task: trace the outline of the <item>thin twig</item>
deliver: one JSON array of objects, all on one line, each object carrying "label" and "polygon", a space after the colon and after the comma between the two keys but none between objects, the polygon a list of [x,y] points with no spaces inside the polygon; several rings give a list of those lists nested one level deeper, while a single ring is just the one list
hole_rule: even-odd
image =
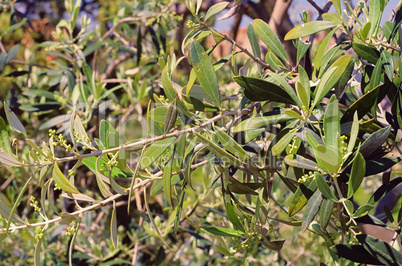
[{"label": "thin twig", "polygon": [[391,14],[391,15],[388,21],[392,21],[395,15],[395,10],[396,10],[398,11],[402,3],[402,0],[400,0]]},{"label": "thin twig", "polygon": [[402,49],[401,49],[397,47],[392,45],[385,42],[381,42],[380,44],[385,47],[399,52],[400,53],[402,53]]},{"label": "thin twig", "polygon": [[37,64],[31,64],[27,62],[22,61],[13,59],[13,60],[10,61],[10,63],[18,64],[23,65],[29,65],[37,67],[49,69],[52,70],[57,68],[50,67],[45,65]]},{"label": "thin twig", "polygon": [[[274,72],[276,72],[270,65],[264,62],[259,58],[256,57],[252,54],[245,48],[226,35],[219,33],[224,39],[241,50],[241,52],[245,53],[248,56],[254,61],[259,64],[263,67],[270,70]],[[216,31],[204,23],[202,23],[203,26],[212,32],[218,32]]]},{"label": "thin twig", "polygon": [[[174,137],[178,137],[184,134],[191,133],[195,131],[198,131],[211,124],[225,117],[234,116],[241,116],[246,115],[252,112],[257,103],[243,110],[235,111],[229,111],[214,117],[197,126],[179,131],[163,135],[150,138],[146,138],[142,140],[112,148],[104,150],[99,150],[95,152],[87,154],[80,154],[62,158],[56,158],[56,162],[64,162],[82,159],[95,156],[101,156],[105,154],[112,153],[120,151],[133,149],[137,150],[142,148],[145,145],[147,145],[163,139]],[[21,164],[21,167],[25,167],[42,166],[50,165],[54,163],[54,161],[45,161],[41,163],[27,164]]]},{"label": "thin twig", "polygon": [[325,11],[318,6],[313,0],[307,0],[320,14],[325,13]]},{"label": "thin twig", "polygon": [[[60,221],[69,217],[72,217],[77,216],[85,212],[96,209],[125,195],[121,194],[116,194],[102,201],[87,207],[81,209],[71,213],[52,219],[41,222],[30,224],[25,225],[17,226],[10,228],[10,231],[19,230],[32,227],[42,226],[52,224]],[[137,184],[133,187],[133,190],[139,188],[143,187],[147,184],[153,181],[151,180],[153,179],[146,179]],[[7,229],[1,228],[0,229],[0,233],[5,233]]]}]

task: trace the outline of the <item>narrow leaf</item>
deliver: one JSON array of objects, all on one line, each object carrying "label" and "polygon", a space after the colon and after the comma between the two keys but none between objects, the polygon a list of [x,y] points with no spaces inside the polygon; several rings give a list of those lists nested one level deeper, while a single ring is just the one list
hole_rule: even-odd
[{"label": "narrow leaf", "polygon": [[303,233],[308,227],[318,213],[323,199],[322,196],[321,192],[317,190],[313,195],[308,201],[305,212],[304,211],[303,218],[302,226],[301,229]]},{"label": "narrow leaf", "polygon": [[216,74],[214,68],[210,59],[203,48],[200,43],[194,41],[191,43],[190,54],[190,58],[201,86],[205,92],[212,101],[216,106],[220,107],[221,102],[220,95],[219,86]]},{"label": "narrow leaf", "polygon": [[249,24],[248,28],[247,29],[247,35],[252,48],[253,54],[255,57],[260,58],[261,58],[261,51],[257,36],[255,32],[254,28],[252,24]]},{"label": "narrow leaf", "polygon": [[[338,200],[333,192],[330,188],[326,181],[323,177],[319,172],[315,172],[314,175],[315,175],[315,179],[317,183],[317,187],[326,198],[334,202],[337,202]],[[335,180],[334,182],[336,182]]]},{"label": "narrow leaf", "polygon": [[288,63],[287,55],[285,50],[280,40],[274,32],[267,23],[260,19],[255,19],[253,22],[255,31],[258,36],[264,43],[268,48],[270,50],[276,55],[280,57],[283,61]]},{"label": "narrow leaf", "polygon": [[140,163],[142,168],[146,168],[147,167],[153,163],[176,141],[176,138],[169,138],[161,140],[160,140],[152,144],[144,153],[140,160]]},{"label": "narrow leaf", "polygon": [[316,182],[312,181],[309,182],[311,183],[302,183],[297,189],[293,197],[289,206],[289,210],[288,213],[289,217],[293,216],[294,215],[300,211],[306,204],[309,198],[313,195],[317,188],[317,186]]},{"label": "narrow leaf", "polygon": [[348,186],[348,198],[352,197],[357,190],[358,190],[365,175],[365,171],[366,165],[364,158],[360,152],[359,151],[353,163]]},{"label": "narrow leaf", "polygon": [[263,101],[267,100],[284,103],[291,104],[295,104],[291,97],[290,97],[288,93],[279,86],[271,82],[267,81],[263,79],[241,76],[236,76],[232,79],[245,89],[244,90],[245,96],[249,99],[253,101]]},{"label": "narrow leaf", "polygon": [[242,237],[244,233],[241,231],[236,230],[228,228],[219,227],[211,226],[204,226],[206,227],[202,227],[201,229],[206,232],[216,236],[233,237]]},{"label": "narrow leaf", "polygon": [[328,145],[339,148],[340,146],[340,116],[337,98],[336,97],[335,95],[332,95],[326,109],[324,117],[324,127],[325,141],[326,145]]},{"label": "narrow leaf", "polygon": [[214,131],[215,131],[217,137],[227,151],[228,151],[239,158],[244,160],[250,158],[250,156],[235,140],[226,133],[216,127],[214,127]]},{"label": "narrow leaf", "polygon": [[334,204],[334,202],[330,200],[324,199],[321,205],[320,210],[320,226],[323,231],[325,231],[327,226],[328,226],[333,210]]},{"label": "narrow leaf", "polygon": [[229,3],[230,2],[222,2],[214,5],[209,8],[205,16],[204,21],[206,21],[213,16],[219,13],[225,9]]},{"label": "narrow leaf", "polygon": [[147,212],[147,213],[152,225],[158,236],[164,245],[166,245],[170,250],[171,248],[167,244],[162,237],[162,236],[159,230],[156,225],[154,220],[151,214],[151,212],[148,204],[147,197],[146,188],[144,185],[144,194],[143,192],[144,198],[144,202]]},{"label": "narrow leaf", "polygon": [[58,166],[57,162],[54,163],[54,164],[52,176],[53,179],[57,185],[59,187],[66,192],[75,193],[79,194],[80,193],[78,189],[70,183],[70,182],[63,174]]},{"label": "narrow leaf", "polygon": [[13,155],[13,153],[11,147],[11,143],[7,127],[2,117],[0,117],[0,147],[3,152],[8,154],[9,155]]},{"label": "narrow leaf", "polygon": [[339,80],[342,76],[348,66],[350,61],[352,57],[349,55],[344,55],[335,61],[324,75],[319,84],[316,90],[317,90],[313,105],[311,106],[314,106],[330,91]]},{"label": "narrow leaf", "polygon": [[234,226],[234,227],[243,232],[245,232],[245,229],[238,216],[234,208],[230,203],[226,203],[226,210],[227,216],[229,220]]},{"label": "narrow leaf", "polygon": [[117,221],[116,214],[115,203],[113,203],[114,205],[112,211],[110,222],[110,232],[111,238],[113,245],[113,246],[116,251],[117,247]]},{"label": "narrow leaf", "polygon": [[0,163],[10,166],[15,167],[20,167],[24,166],[24,164],[20,162],[12,155],[6,154],[8,153],[0,152]]},{"label": "narrow leaf", "polygon": [[26,137],[26,132],[24,127],[18,118],[15,114],[8,106],[6,102],[4,102],[4,111],[5,111],[8,122],[10,125],[16,132],[24,134]]},{"label": "narrow leaf", "polygon": [[336,26],[337,26],[335,23],[326,21],[312,21],[310,22],[304,23],[295,27],[286,34],[284,38],[285,42],[287,40],[296,39],[301,37],[305,37],[318,32],[335,27]]}]

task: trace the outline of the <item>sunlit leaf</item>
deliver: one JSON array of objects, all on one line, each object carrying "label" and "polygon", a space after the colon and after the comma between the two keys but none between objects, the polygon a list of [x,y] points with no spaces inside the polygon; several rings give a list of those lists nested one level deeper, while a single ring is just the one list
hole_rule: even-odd
[{"label": "sunlit leaf", "polygon": [[229,3],[230,2],[223,2],[215,4],[209,8],[205,16],[204,21],[206,21],[213,16],[219,13],[225,9]]},{"label": "sunlit leaf", "polygon": [[268,48],[270,50],[276,55],[280,57],[284,62],[288,62],[287,55],[285,50],[280,40],[275,33],[270,27],[267,23],[260,19],[255,19],[253,22],[255,32],[262,41]]},{"label": "sunlit leaf", "polygon": [[318,188],[323,195],[328,199],[334,202],[337,202],[338,200],[333,192],[330,188],[326,181],[323,177],[319,172],[315,172],[314,174],[317,185]]},{"label": "sunlit leaf", "polygon": [[235,237],[242,237],[244,233],[241,231],[236,230],[228,228],[211,226],[206,226],[201,228],[201,230],[216,236]]},{"label": "sunlit leaf", "polygon": [[190,58],[194,68],[195,68],[195,72],[198,79],[202,88],[203,88],[205,92],[212,101],[216,106],[220,107],[221,102],[220,95],[219,86],[216,74],[213,66],[211,61],[209,57],[206,53],[203,47],[198,42],[194,41],[191,43],[190,54]]},{"label": "sunlit leaf", "polygon": [[287,40],[296,39],[301,37],[305,37],[318,32],[335,27],[338,25],[332,22],[324,21],[309,21],[311,22],[304,23],[295,27],[288,32],[285,36],[284,38],[285,42]]},{"label": "sunlit leaf", "polygon": [[146,168],[147,167],[153,163],[176,141],[176,138],[165,138],[167,139],[160,140],[152,144],[144,153],[140,160],[140,161],[142,168]]},{"label": "sunlit leaf", "polygon": [[321,192],[317,190],[308,201],[306,208],[303,215],[303,220],[301,230],[304,232],[308,227],[318,213],[319,211],[320,206],[323,200]]},{"label": "sunlit leaf", "polygon": [[57,185],[59,187],[63,190],[67,192],[79,194],[80,193],[78,189],[70,183],[70,182],[64,175],[61,171],[56,161],[53,166],[53,171],[52,175],[53,179]]},{"label": "sunlit leaf", "polygon": [[4,111],[5,111],[8,122],[10,125],[16,132],[24,134],[26,137],[26,132],[24,127],[18,118],[15,114],[8,106],[6,102],[4,102]]},{"label": "sunlit leaf", "polygon": [[244,92],[247,98],[253,101],[263,101],[268,100],[278,102],[291,104],[295,104],[289,94],[279,86],[271,82],[262,79],[250,77],[240,76],[236,76],[232,79],[244,88]]}]

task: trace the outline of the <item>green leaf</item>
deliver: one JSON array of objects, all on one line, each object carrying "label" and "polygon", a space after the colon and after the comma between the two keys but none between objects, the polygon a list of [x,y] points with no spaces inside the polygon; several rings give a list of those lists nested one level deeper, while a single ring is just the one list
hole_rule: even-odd
[{"label": "green leaf", "polygon": [[343,20],[342,22],[342,16],[337,15],[339,14],[331,13],[326,13],[322,14],[322,17],[324,21],[331,22],[337,25],[338,25],[342,24]]},{"label": "green leaf", "polygon": [[[8,221],[10,219],[10,215],[12,212],[11,208],[3,201],[0,198],[0,215]],[[15,213],[13,213],[11,217],[11,221],[14,223],[20,223],[27,224]]]},{"label": "green leaf", "polygon": [[334,204],[334,202],[330,200],[324,199],[321,205],[320,210],[320,225],[321,229],[325,231],[327,226],[328,226],[333,210]]},{"label": "green leaf", "polygon": [[381,173],[389,169],[396,164],[402,161],[402,157],[382,157],[384,158],[380,158],[372,160],[367,161],[366,166],[366,174],[364,175],[368,176]]},{"label": "green leaf", "polygon": [[39,266],[41,265],[40,262],[40,252],[41,246],[43,242],[43,238],[39,238],[39,239],[35,245],[34,258],[34,264],[35,266]]},{"label": "green leaf", "polygon": [[342,244],[337,244],[339,245],[332,246],[331,249],[336,255],[342,258],[345,258],[349,260],[354,262],[372,265],[384,265],[380,262],[369,253],[364,247],[360,245]]},{"label": "green leaf", "polygon": [[[102,175],[100,174],[98,166],[99,166],[99,161],[101,157],[97,157],[97,159],[95,165],[95,174],[98,187],[101,193],[104,198],[108,198],[108,197],[112,196],[112,194],[109,189],[109,188],[105,183]],[[107,179],[106,177],[105,179]]]},{"label": "green leaf", "polygon": [[383,68],[384,68],[386,74],[391,81],[393,80],[394,72],[394,64],[393,57],[387,50],[383,50],[380,56]]},{"label": "green leaf", "polygon": [[[168,99],[172,101],[177,98],[179,98],[177,94],[179,93],[174,89],[168,73],[168,66],[166,66],[162,71],[162,78],[161,76],[162,84],[163,88]],[[179,102],[176,102],[178,109],[184,114],[189,117],[192,117],[193,115],[189,113],[187,108],[185,104],[181,101],[177,101]]]},{"label": "green leaf", "polygon": [[297,189],[293,197],[289,206],[288,214],[289,216],[290,217],[294,215],[300,211],[306,204],[309,198],[313,195],[317,188],[317,185],[315,181],[308,181],[310,182],[300,184],[300,185]]},{"label": "green leaf", "polygon": [[342,161],[342,158],[340,152],[335,148],[330,147],[319,144],[316,147],[315,153],[317,162],[323,170],[326,170],[328,174],[337,173],[339,168]]},{"label": "green leaf", "polygon": [[349,62],[349,64],[337,83],[336,82],[335,89],[335,94],[339,99],[345,89],[345,87],[349,81],[351,77],[352,73],[354,69],[354,62],[353,60]]},{"label": "green leaf", "polygon": [[114,205],[113,207],[110,222],[110,233],[113,246],[116,251],[117,248],[117,225],[116,210]]},{"label": "green leaf", "polygon": [[198,42],[194,41],[191,43],[190,54],[190,58],[201,86],[205,92],[212,101],[216,106],[220,107],[221,101],[218,80],[211,61],[209,57],[202,46]]},{"label": "green leaf", "polygon": [[353,151],[357,138],[359,130],[359,123],[358,119],[357,112],[355,112],[353,117],[353,121],[350,135],[349,140],[347,151],[349,153],[351,153]]},{"label": "green leaf", "polygon": [[227,163],[240,167],[238,166],[243,166],[244,163],[240,160],[229,153],[210,140],[206,138],[200,134],[196,132],[195,131],[196,136],[200,139],[203,144],[204,142],[205,147],[213,153],[218,157],[225,162],[229,162]]},{"label": "green leaf", "polygon": [[368,214],[368,212],[372,210],[374,207],[375,206],[368,204],[366,204],[361,206],[354,212],[353,217],[354,218],[359,218],[364,216]]},{"label": "green leaf", "polygon": [[336,28],[329,33],[327,35],[323,40],[320,45],[316,53],[314,61],[314,68],[313,75],[312,79],[315,81],[318,77],[318,73],[320,73],[321,68],[326,68],[326,65],[322,65],[323,58],[326,52],[328,46],[336,30]]},{"label": "green leaf", "polygon": [[386,265],[402,265],[402,257],[401,253],[391,246],[385,242],[378,239],[372,236],[362,234],[355,236],[365,249],[367,251],[380,262]]},{"label": "green leaf", "polygon": [[232,237],[242,237],[244,233],[241,231],[236,230],[228,228],[219,227],[211,226],[204,226],[206,227],[202,227],[201,230],[213,235],[217,236]]},{"label": "green leaf", "polygon": [[4,100],[4,111],[5,111],[8,122],[13,129],[13,130],[26,136],[26,132],[24,127],[18,118],[15,114],[8,106],[6,102]]},{"label": "green leaf", "polygon": [[12,155],[6,154],[8,153],[0,152],[0,163],[10,166],[15,167],[20,167],[24,166],[24,164],[20,162]]},{"label": "green leaf", "polygon": [[308,227],[318,213],[323,199],[321,192],[317,190],[308,201],[303,216],[302,226],[301,229],[303,233]]},{"label": "green leaf", "polygon": [[311,44],[307,43],[300,39],[294,41],[298,42],[297,43],[296,49],[297,49],[296,63],[299,64],[301,60],[308,50],[310,48]]},{"label": "green leaf", "polygon": [[54,164],[52,176],[53,179],[57,185],[59,187],[66,192],[75,193],[79,194],[80,193],[78,189],[70,183],[70,182],[64,175],[59,168],[57,162],[54,163]]},{"label": "green leaf", "polygon": [[301,37],[305,37],[316,33],[325,30],[338,26],[335,23],[326,21],[312,21],[310,22],[304,23],[295,27],[291,30],[285,35],[284,40],[287,41],[285,40],[297,39]]},{"label": "green leaf", "polygon": [[353,42],[352,45],[353,50],[363,59],[369,62],[369,63],[376,64],[376,63],[379,58],[379,52],[373,48],[372,48],[365,44],[357,43]]},{"label": "green leaf", "polygon": [[[303,120],[303,118],[300,113],[295,111],[291,109],[286,109],[288,110],[284,110],[284,113],[289,116],[299,120]],[[300,84],[299,81],[298,84]]]},{"label": "green leaf", "polygon": [[144,153],[140,160],[141,167],[144,168],[148,167],[150,165],[156,161],[176,140],[176,138],[172,137],[174,138],[168,138],[161,140],[158,141],[152,144]]},{"label": "green leaf", "polygon": [[326,109],[324,117],[324,127],[325,141],[326,145],[332,146],[335,147],[340,148],[340,114],[337,99],[335,95],[332,95]]},{"label": "green leaf", "polygon": [[371,22],[367,22],[363,27],[360,32],[360,36],[361,35],[363,41],[365,41],[368,37],[371,27]]},{"label": "green leaf", "polygon": [[87,47],[83,50],[83,54],[86,56],[90,55],[91,54],[96,50],[103,46],[105,42],[106,41],[98,41],[90,45],[86,46]]},{"label": "green leaf", "polygon": [[[163,187],[163,181],[159,179],[157,179],[153,181],[152,186],[150,192],[150,196],[152,197],[156,195]],[[171,185],[175,185],[181,181],[181,180],[179,175],[176,175],[171,178]]]},{"label": "green leaf", "polygon": [[234,227],[243,232],[245,232],[245,229],[238,216],[234,208],[230,203],[226,203],[226,210],[227,216],[229,220],[234,226]]},{"label": "green leaf", "polygon": [[290,85],[288,81],[282,76],[278,74],[274,73],[269,73],[269,76],[275,79],[279,84],[287,93],[298,106],[302,105],[301,104],[301,102],[297,95],[295,91]]},{"label": "green leaf", "polygon": [[267,51],[265,58],[266,62],[275,70],[279,71],[285,69],[286,67],[284,65],[274,53],[269,50]]},{"label": "green leaf", "polygon": [[264,128],[267,126],[275,124],[280,123],[286,122],[293,119],[293,118],[283,113],[274,113],[273,115],[267,116],[263,116],[250,118],[243,121],[235,127],[234,126],[233,131],[234,133],[242,131],[247,131],[255,129]]},{"label": "green leaf", "polygon": [[357,116],[359,120],[360,119],[369,112],[371,108],[377,100],[380,89],[380,86],[378,86],[373,89],[365,94],[357,100],[351,105],[349,107],[342,117],[341,120],[341,124],[345,123],[349,121],[353,118],[355,112],[357,112]]},{"label": "green leaf", "polygon": [[172,174],[172,170],[174,158],[174,153],[175,152],[171,151],[168,157],[170,157],[168,161],[165,163],[165,167],[163,169],[163,177],[162,175],[163,186],[166,198],[168,202],[172,209],[174,208],[172,197],[172,193],[171,189],[172,183],[171,184]]},{"label": "green leaf", "polygon": [[144,204],[146,208],[147,213],[153,227],[156,232],[158,237],[159,237],[163,244],[167,246],[170,250],[171,249],[164,240],[158,228],[157,227],[155,222],[151,214],[151,213],[148,202],[147,197],[146,187],[144,185],[143,192],[144,190],[143,196],[144,194]]},{"label": "green leaf", "polygon": [[2,151],[10,155],[14,155],[13,154],[11,147],[11,143],[7,127],[2,117],[0,117],[0,147]]},{"label": "green leaf", "polygon": [[176,98],[169,106],[167,111],[166,114],[164,126],[164,134],[166,135],[174,126],[177,119],[177,115]]},{"label": "green leaf", "polygon": [[289,144],[292,140],[294,136],[294,132],[289,131],[289,132],[284,135],[272,148],[272,153],[274,156],[278,156],[287,148]]},{"label": "green leaf", "polygon": [[263,236],[264,241],[259,240],[258,242],[267,248],[273,250],[278,251],[282,248],[285,241],[286,240],[280,240],[268,241],[268,239],[267,238]]},{"label": "green leaf", "polygon": [[288,154],[285,158],[284,162],[290,166],[299,168],[309,170],[315,171],[318,166],[314,161],[307,159],[299,155],[295,154]]},{"label": "green leaf", "polygon": [[332,0],[332,2],[338,14],[338,15],[342,16],[341,0]]},{"label": "green leaf", "polygon": [[[111,171],[110,172],[111,177],[116,178],[128,178],[132,177],[132,175],[126,173],[117,167],[112,167]],[[83,164],[94,171],[95,171],[97,158],[95,157],[88,157],[83,159],[82,160]],[[105,176],[109,176],[109,169],[105,169],[98,172]],[[101,157],[100,158],[98,162],[101,165],[103,165],[107,163],[107,161]]]},{"label": "green leaf", "polygon": [[379,30],[379,24],[381,20],[382,15],[384,8],[384,0],[370,0],[369,3],[369,20],[372,24],[372,26],[369,33],[369,36],[371,36]]},{"label": "green leaf", "polygon": [[214,131],[215,131],[217,137],[224,147],[227,150],[234,155],[244,160],[250,158],[250,156],[235,140],[226,133],[216,127],[214,127]]},{"label": "green leaf", "polygon": [[206,21],[213,16],[219,13],[225,9],[229,3],[230,2],[220,2],[222,3],[218,3],[210,7],[206,13],[204,20],[205,21]]},{"label": "green leaf", "polygon": [[245,96],[249,99],[253,101],[263,101],[267,100],[284,103],[291,104],[295,104],[291,97],[290,97],[288,93],[279,86],[271,82],[267,81],[263,79],[241,76],[234,76],[232,79],[245,89],[244,90]]},{"label": "green leaf", "polygon": [[270,50],[276,55],[280,57],[283,61],[288,63],[287,55],[285,50],[280,40],[274,32],[267,23],[260,19],[255,19],[253,22],[255,31],[258,36],[264,43],[268,48]]},{"label": "green leaf", "polygon": [[221,253],[226,256],[233,256],[232,252],[231,254],[230,252],[226,247],[219,245],[215,245],[215,248]]},{"label": "green leaf", "polygon": [[350,61],[352,57],[349,55],[343,55],[334,62],[323,76],[316,90],[316,95],[312,107],[315,107],[318,102],[330,91],[339,80],[342,76],[348,66]]},{"label": "green leaf", "polygon": [[390,133],[391,127],[392,126],[388,126],[386,127],[381,129],[377,131],[372,134],[365,140],[360,149],[360,153],[364,156],[362,157],[367,157],[379,148],[387,139]]},{"label": "green leaf", "polygon": [[298,96],[300,99],[303,105],[304,106],[308,109],[310,105],[311,92],[310,87],[310,80],[307,73],[302,66],[299,66],[298,69],[299,75],[299,79],[300,83],[296,83],[296,89]]},{"label": "green leaf", "polygon": [[[333,192],[330,188],[326,181],[323,177],[319,172],[315,172],[314,175],[315,175],[315,179],[317,183],[317,187],[326,198],[334,202],[337,202],[338,200]],[[335,180],[334,182],[336,182]]]},{"label": "green leaf", "polygon": [[352,197],[354,194],[359,188],[365,175],[366,162],[360,152],[359,151],[353,163],[351,173],[349,178],[348,191],[348,198]]},{"label": "green leaf", "polygon": [[252,24],[249,24],[248,28],[247,29],[247,33],[248,39],[251,45],[254,57],[261,58],[261,51],[257,36],[255,32],[254,28]]}]

